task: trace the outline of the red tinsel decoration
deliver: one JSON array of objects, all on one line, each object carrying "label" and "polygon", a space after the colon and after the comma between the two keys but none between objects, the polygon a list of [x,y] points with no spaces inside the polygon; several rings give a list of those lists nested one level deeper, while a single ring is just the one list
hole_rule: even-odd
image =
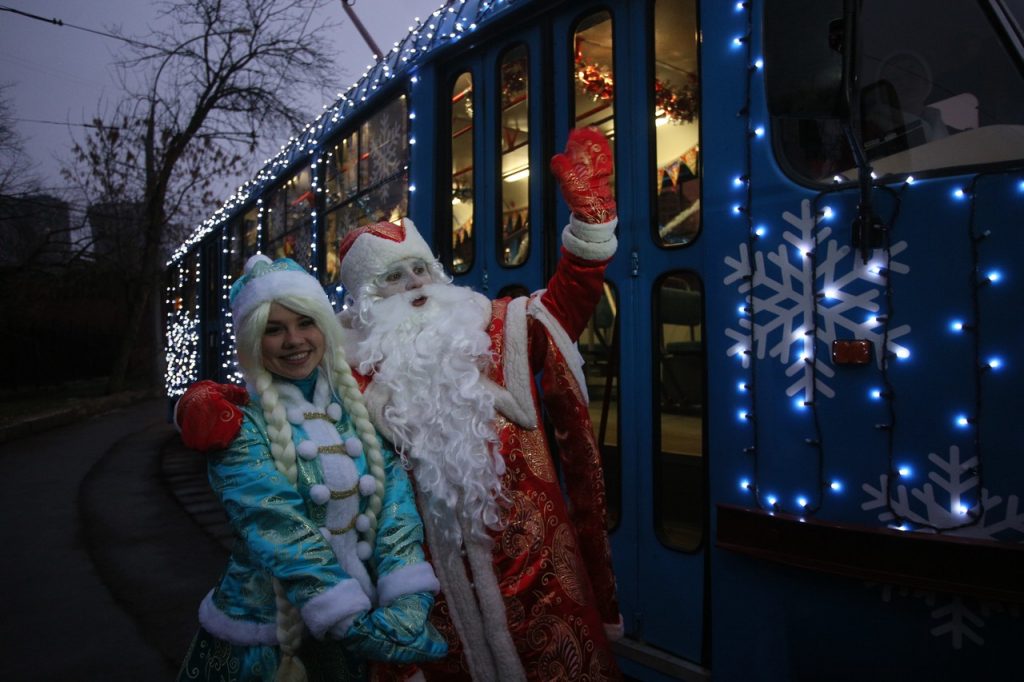
[{"label": "red tinsel decoration", "polygon": [[[662,110],[671,120],[679,122],[691,122],[695,119],[699,105],[696,78],[691,76],[690,81],[678,91],[669,83],[664,83],[656,79],[654,85],[654,97],[656,107]],[[581,52],[577,52],[575,63],[577,80],[582,84],[584,90],[593,96],[595,100],[611,100],[614,95],[614,82],[610,73],[601,69],[598,65],[585,63]]]}]

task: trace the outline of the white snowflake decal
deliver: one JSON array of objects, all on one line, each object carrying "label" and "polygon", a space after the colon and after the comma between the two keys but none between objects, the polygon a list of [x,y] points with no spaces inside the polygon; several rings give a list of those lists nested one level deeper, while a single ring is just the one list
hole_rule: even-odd
[{"label": "white snowflake decal", "polygon": [[[987,489],[982,489],[980,500],[969,500],[970,495],[976,491],[977,479],[974,467],[978,464],[975,456],[961,462],[959,447],[950,445],[948,460],[935,453],[929,453],[928,459],[938,468],[928,473],[928,481],[919,488],[909,488],[903,482],[896,486],[890,510],[886,503],[888,473],[880,475],[878,489],[866,483],[861,486],[870,498],[860,506],[866,511],[882,509],[877,518],[884,522],[894,521],[894,512],[909,522],[943,529],[963,525],[968,510],[977,510],[980,503],[984,515],[977,523],[947,531],[949,535],[1001,541],[1013,538],[1024,541],[1024,512],[1020,511],[1018,496],[1010,495],[1005,502],[1002,497],[990,494]],[[996,518],[1001,504],[1003,508],[1002,518]],[[936,495],[936,487],[942,491],[940,499]],[[918,502],[916,510],[911,498]]]},{"label": "white snowflake decal", "polygon": [[[964,524],[968,507],[976,510],[979,501],[984,515],[977,523],[947,531],[948,535],[1003,541],[1024,539],[1024,514],[1020,510],[1018,497],[1012,494],[1005,500],[982,489],[981,500],[971,504],[969,496],[976,493],[977,479],[974,467],[978,464],[975,456],[961,462],[959,447],[950,446],[947,460],[935,453],[929,453],[928,459],[937,468],[928,473],[928,481],[919,488],[909,488],[903,483],[896,486],[890,510],[886,503],[888,474],[880,475],[878,488],[866,483],[861,486],[869,499],[860,506],[866,511],[879,510],[878,519],[884,522],[894,522],[894,512],[911,523],[924,524],[939,528],[950,528]],[[1003,605],[995,602],[977,601],[977,608],[973,610],[961,596],[943,595],[944,603],[936,606],[938,597],[935,593],[915,590],[913,596],[923,599],[929,607],[932,620],[938,622],[930,631],[934,637],[948,636],[954,649],[961,649],[966,640],[982,647],[984,639],[978,631],[985,626],[985,616],[995,611],[1003,611]],[[903,597],[908,594],[908,589],[883,586],[883,601],[889,602],[896,588]],[[1010,607],[1011,616],[1019,617],[1018,607]]]},{"label": "white snowflake decal", "polygon": [[[879,268],[885,264],[883,251],[876,249],[866,263],[852,248],[830,238],[833,228],[818,224],[818,247],[817,282],[811,281],[815,274],[811,259],[806,256],[815,243],[816,220],[812,214],[809,200],[803,200],[800,217],[786,211],[782,218],[796,230],[784,232],[783,238],[797,251],[793,259],[783,243],[773,252],[754,254],[756,269],[752,283],[749,277],[751,269],[745,245],[740,246],[738,259],[726,258],[725,263],[733,270],[723,281],[728,285],[736,283],[741,294],[753,293],[754,321],[748,316],[738,319],[739,329],[726,329],[726,334],[733,342],[726,352],[731,356],[739,356],[746,367],[749,362],[750,327],[753,323],[758,359],[764,359],[766,352],[788,367],[785,374],[793,380],[786,390],[790,397],[802,392],[804,399],[810,400],[816,392],[831,398],[835,394],[826,381],[835,375],[829,363],[820,360],[807,335],[813,327],[814,299],[820,290],[825,295],[818,303],[817,341],[829,349],[841,330],[849,333],[844,338],[869,340],[875,346],[875,356],[880,365],[882,357],[883,323],[873,315],[879,311],[878,299],[885,280]],[[910,268],[893,258],[906,249],[906,242],[902,241],[890,247],[889,273],[907,274]],[[910,332],[909,324],[888,329],[888,350],[895,352],[904,350],[894,341]],[[817,377],[816,385],[812,387],[812,367],[803,359],[814,360]],[[770,275],[766,261],[777,271],[777,278]]]},{"label": "white snowflake decal", "polygon": [[383,114],[374,127],[369,142],[371,163],[369,180],[371,184],[375,184],[394,174],[401,169],[405,162],[407,155],[404,136],[404,126],[397,116]]}]

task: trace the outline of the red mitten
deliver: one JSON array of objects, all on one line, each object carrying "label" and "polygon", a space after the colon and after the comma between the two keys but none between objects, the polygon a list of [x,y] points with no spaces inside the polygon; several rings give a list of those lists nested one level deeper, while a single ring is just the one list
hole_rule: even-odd
[{"label": "red mitten", "polygon": [[610,147],[604,135],[596,128],[573,129],[569,135],[564,152],[551,158],[551,169],[559,183],[561,192],[572,213],[581,221],[591,224],[607,223],[617,216],[616,205],[609,180],[613,170],[613,161]]},{"label": "red mitten", "polygon": [[243,416],[237,405],[246,405],[249,399],[247,392],[243,387],[232,384],[220,384],[207,380],[193,383],[179,400],[175,408],[175,422],[181,433],[182,441],[187,447],[203,452],[216,449],[224,449],[230,444],[240,430]]}]

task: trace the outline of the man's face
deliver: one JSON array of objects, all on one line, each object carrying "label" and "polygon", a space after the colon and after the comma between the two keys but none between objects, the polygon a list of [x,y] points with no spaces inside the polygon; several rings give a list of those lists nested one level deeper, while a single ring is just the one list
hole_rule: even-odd
[{"label": "man's face", "polygon": [[[376,277],[374,281],[377,288],[377,293],[384,299],[398,293],[419,289],[432,282],[432,274],[428,265],[424,260],[417,258],[407,258],[394,262],[381,274]],[[426,302],[426,296],[411,298],[411,304],[418,307]]]}]

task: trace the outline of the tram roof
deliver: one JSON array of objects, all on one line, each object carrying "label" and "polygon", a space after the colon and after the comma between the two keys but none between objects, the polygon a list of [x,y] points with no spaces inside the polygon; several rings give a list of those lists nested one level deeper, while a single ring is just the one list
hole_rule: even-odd
[{"label": "tram roof", "polygon": [[177,262],[196,244],[234,214],[235,209],[248,202],[266,186],[278,181],[278,173],[287,170],[306,158],[348,124],[347,118],[371,105],[390,80],[409,74],[419,66],[432,60],[445,48],[457,42],[467,35],[509,13],[512,8],[529,4],[531,0],[444,0],[437,9],[410,29],[405,38],[396,42],[390,51],[379,59],[353,84],[328,106],[297,135],[290,138],[277,155],[266,161],[256,175],[237,189],[212,216],[199,225],[171,256],[167,265]]}]

